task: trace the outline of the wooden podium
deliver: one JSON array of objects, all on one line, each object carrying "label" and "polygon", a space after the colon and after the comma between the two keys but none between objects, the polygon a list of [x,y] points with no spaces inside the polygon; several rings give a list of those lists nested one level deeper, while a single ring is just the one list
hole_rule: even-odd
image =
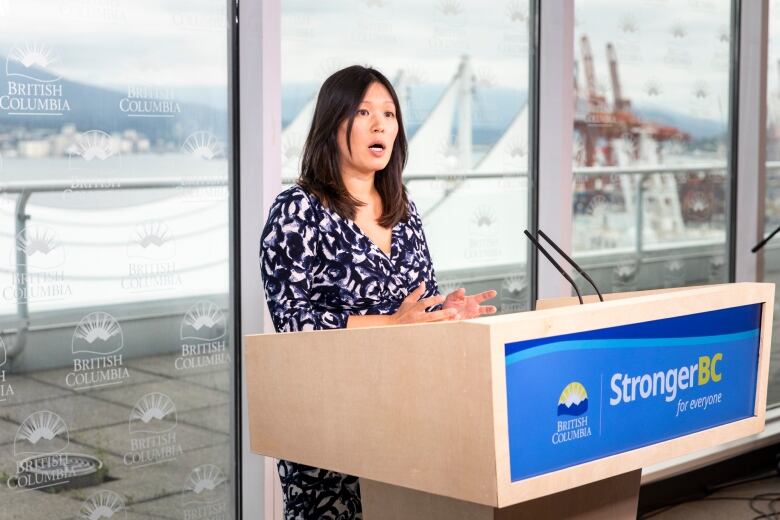
[{"label": "wooden podium", "polygon": [[[251,446],[253,452],[359,476],[365,519],[456,519],[635,518],[642,467],[760,432],[764,426],[774,290],[774,284],[741,283],[702,287],[611,295],[603,302],[574,305],[571,298],[540,302],[541,310],[455,322],[418,325],[247,336],[245,347]],[[656,366],[660,371],[639,376],[637,366]],[[570,432],[568,425],[587,425]]]}]

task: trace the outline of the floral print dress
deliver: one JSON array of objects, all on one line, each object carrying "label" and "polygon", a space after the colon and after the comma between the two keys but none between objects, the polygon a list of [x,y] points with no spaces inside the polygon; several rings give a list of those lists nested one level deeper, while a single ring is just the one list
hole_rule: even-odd
[{"label": "floral print dress", "polygon": [[[420,217],[413,202],[409,203],[407,220],[400,222],[392,229],[391,252],[388,256],[364,234],[356,224],[323,206],[318,199],[295,185],[278,195],[272,206],[261,238],[260,251],[261,272],[268,305],[276,332],[345,328],[349,315],[374,315],[395,313],[406,296],[425,281],[425,298],[439,293]],[[281,459],[277,465],[285,499],[285,519],[362,519],[358,478]]]}]

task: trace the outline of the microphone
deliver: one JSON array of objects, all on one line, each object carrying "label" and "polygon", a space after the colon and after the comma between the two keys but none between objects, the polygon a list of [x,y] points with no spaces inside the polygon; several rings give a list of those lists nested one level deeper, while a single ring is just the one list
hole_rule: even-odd
[{"label": "microphone", "polygon": [[548,236],[540,228],[538,231],[538,235],[545,239],[568,263],[573,266],[578,273],[589,282],[597,294],[601,302],[605,301],[603,297],[596,285],[590,276],[571,258]]},{"label": "microphone", "polygon": [[553,258],[532,234],[527,229],[523,232],[539,251],[541,251],[550,262],[569,283],[576,292],[580,304],[583,304],[583,300],[580,292],[577,286],[571,278]]},{"label": "microphone", "polygon": [[751,249],[751,253],[755,253],[762,248],[779,232],[780,232],[780,227],[778,227],[768,236],[762,240]]}]

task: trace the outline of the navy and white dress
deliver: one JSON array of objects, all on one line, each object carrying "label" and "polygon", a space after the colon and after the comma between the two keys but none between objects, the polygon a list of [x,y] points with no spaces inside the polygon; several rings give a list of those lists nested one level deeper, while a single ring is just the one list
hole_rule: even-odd
[{"label": "navy and white dress", "polygon": [[[351,221],[324,207],[316,197],[296,185],[282,192],[271,207],[266,225],[262,233],[260,252],[261,270],[268,305],[276,331],[283,332],[345,328],[349,315],[375,315],[395,313],[406,296],[425,281],[425,298],[439,293],[420,217],[413,202],[409,203],[407,220],[400,222],[392,229],[391,252],[389,257]],[[362,519],[358,478],[352,476],[281,460],[278,466],[285,502],[285,519]]]}]

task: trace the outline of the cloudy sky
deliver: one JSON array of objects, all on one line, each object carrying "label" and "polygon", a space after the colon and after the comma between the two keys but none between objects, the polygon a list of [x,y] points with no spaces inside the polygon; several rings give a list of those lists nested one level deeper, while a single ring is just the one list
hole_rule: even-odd
[{"label": "cloudy sky", "polygon": [[217,0],[52,0],[0,0],[0,56],[5,57],[14,46],[48,45],[60,58],[52,67],[58,74],[69,79],[109,87],[123,89],[132,84],[156,84],[168,86],[225,86],[227,82],[227,44],[225,24],[226,1]]},{"label": "cloudy sky", "polygon": [[[282,79],[284,84],[317,84],[331,72],[349,63],[373,64],[392,78],[402,68],[417,84],[446,84],[456,71],[462,55],[469,55],[480,84],[526,90],[528,79],[528,2],[523,0],[282,0]],[[133,83],[185,87],[219,87],[227,84],[227,42],[224,24],[225,0],[0,0],[0,55],[6,56],[15,45],[37,42],[49,45],[60,56],[55,71],[71,79],[122,89]],[[681,108],[681,112],[721,120],[728,112],[728,54],[730,34],[730,0],[576,0],[576,57],[580,57],[579,37],[587,33],[593,50],[598,85],[609,97],[611,93],[604,48],[609,41],[616,45],[624,94],[637,105]],[[780,23],[777,0],[771,0],[769,89],[779,91]]]}]

